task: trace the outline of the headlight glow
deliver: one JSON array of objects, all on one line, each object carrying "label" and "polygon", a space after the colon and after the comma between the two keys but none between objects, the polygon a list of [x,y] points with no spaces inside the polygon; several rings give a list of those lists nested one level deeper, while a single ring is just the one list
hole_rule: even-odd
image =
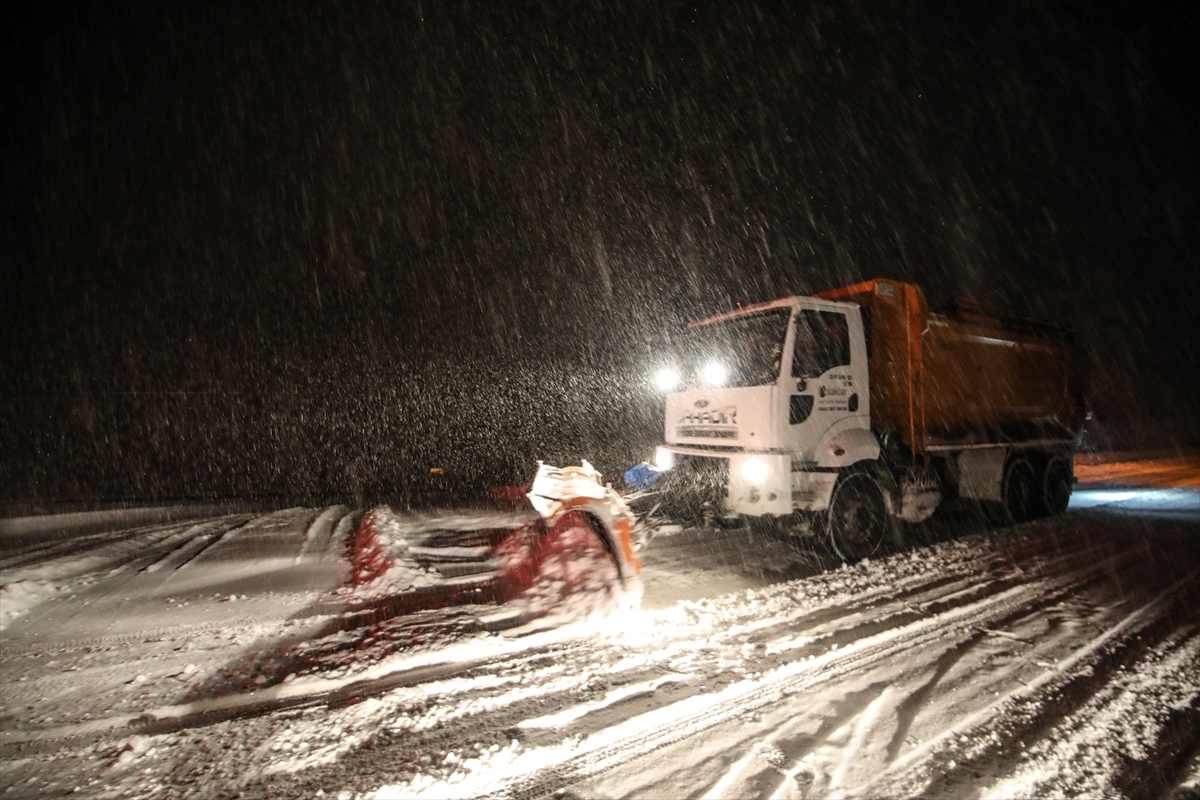
[{"label": "headlight glow", "polygon": [[704,366],[702,374],[705,381],[710,385],[719,386],[724,384],[727,376],[727,372],[724,366],[717,362],[712,362]]},{"label": "headlight glow", "polygon": [[679,376],[676,370],[672,368],[662,368],[655,374],[655,382],[659,389],[666,392],[672,391],[680,385]]},{"label": "headlight glow", "polygon": [[740,469],[742,477],[747,481],[753,483],[760,483],[768,476],[768,466],[762,461],[755,458],[750,458],[743,462]]}]

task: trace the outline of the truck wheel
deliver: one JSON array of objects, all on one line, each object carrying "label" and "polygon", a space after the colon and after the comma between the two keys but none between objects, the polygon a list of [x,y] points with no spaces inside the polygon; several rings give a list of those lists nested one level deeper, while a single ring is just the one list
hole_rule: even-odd
[{"label": "truck wheel", "polygon": [[1066,458],[1060,457],[1054,457],[1048,462],[1043,476],[1041,496],[1041,511],[1047,516],[1052,516],[1064,513],[1068,507],[1073,486],[1073,475],[1071,467]]},{"label": "truck wheel", "polygon": [[1018,458],[1011,461],[1005,471],[1002,489],[1002,503],[1007,516],[1013,521],[1019,523],[1032,519],[1037,509],[1038,492],[1033,468],[1025,458]]},{"label": "truck wheel", "polygon": [[854,473],[843,478],[835,488],[826,522],[826,529],[830,544],[835,553],[848,563],[853,563],[876,553],[883,543],[890,526],[885,503],[876,482],[870,475],[863,473]]}]

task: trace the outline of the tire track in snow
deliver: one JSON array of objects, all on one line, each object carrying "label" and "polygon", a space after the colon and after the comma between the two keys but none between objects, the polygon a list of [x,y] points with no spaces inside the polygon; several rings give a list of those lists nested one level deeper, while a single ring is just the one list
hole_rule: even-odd
[{"label": "tire track in snow", "polygon": [[[645,659],[633,656],[638,665],[622,667],[620,686],[607,693],[604,700],[583,699],[581,708],[578,693],[589,694],[586,676],[607,652],[621,653],[624,648],[619,644],[598,654],[592,651],[595,644],[581,641],[542,655],[583,673],[586,679],[576,680],[570,693],[546,692],[550,687],[534,686],[522,690],[521,697],[486,701],[487,712],[474,707],[469,716],[472,730],[483,731],[510,727],[512,714],[525,704],[534,708],[557,707],[579,719],[572,729],[575,734],[584,735],[597,728],[596,713],[639,699],[662,702],[663,694],[634,691],[625,697],[628,684],[640,682],[695,693],[699,685],[712,682],[711,670],[723,671],[720,663],[726,650],[719,649],[712,653],[703,652],[700,659],[678,668],[656,663],[641,663]],[[346,692],[346,696],[358,701],[368,697],[378,697],[397,685],[416,685],[403,672],[379,681],[363,682]],[[829,615],[828,609],[820,609],[821,623],[858,617],[866,606],[874,609],[879,599],[873,591],[854,598],[837,612]],[[423,732],[419,741],[422,749],[439,746],[439,742],[451,743],[465,734],[461,729],[440,723],[437,732]],[[709,642],[719,648],[740,647],[745,638],[736,625],[723,631]],[[915,592],[919,588],[943,588],[945,581],[922,574],[902,582]],[[503,671],[529,659],[528,650],[486,665],[488,670]],[[437,678],[480,674],[475,665],[448,664],[445,672],[435,673]],[[523,730],[521,738],[525,743],[551,742],[556,734],[548,730]],[[614,667],[604,666],[597,674],[614,681]],[[797,656],[793,649],[776,659],[781,662]],[[756,615],[763,612],[756,604],[747,612]],[[827,640],[814,649],[826,649],[831,645]],[[545,716],[545,711],[535,712],[530,718]],[[801,610],[801,618],[812,611]],[[633,654],[621,655],[622,662]],[[564,700],[570,704],[562,709]],[[854,631],[853,626],[842,630]],[[957,591],[957,585],[948,588]],[[522,728],[519,722],[513,728]]]},{"label": "tire track in snow", "polygon": [[[788,642],[798,639],[815,644],[814,648],[822,652],[836,646],[834,639],[868,636],[878,628],[887,629],[929,615],[912,613],[907,599],[928,591],[949,588],[958,594],[958,583],[921,575],[906,583],[900,602],[879,603],[881,597],[896,597],[895,589],[890,587],[853,596],[850,601],[836,608],[800,609],[796,614],[772,615],[773,624],[765,627],[753,626],[753,636],[746,636],[747,627],[735,624],[711,636],[707,641],[718,649],[711,653],[701,652],[698,659],[689,664],[686,671],[658,664],[647,665],[643,672],[648,682],[664,685],[702,682],[707,671],[718,667],[724,652],[718,648],[741,647],[745,642],[776,643],[781,631],[787,631]],[[407,686],[412,682],[401,672],[391,677],[374,683],[365,682],[350,693],[357,700],[386,692],[395,680]],[[591,650],[581,644],[576,644],[555,653],[556,660],[581,665]],[[790,647],[786,642],[776,650],[774,660],[783,663],[796,658],[799,647]],[[476,666],[450,663],[444,676],[473,673]],[[488,665],[497,668],[512,666],[518,659],[515,655],[511,661],[504,660]],[[866,611],[878,611],[882,608],[889,610],[865,620],[857,620]],[[808,625],[799,631],[815,635],[797,637],[797,625]],[[923,606],[937,602],[935,597],[926,599]],[[880,617],[890,620],[890,624],[881,624]],[[906,618],[896,619],[902,613],[908,613]],[[613,703],[602,703],[596,708],[605,707]],[[624,690],[614,690],[618,696]],[[847,626],[836,625],[849,621]],[[589,711],[578,715],[583,718]]]},{"label": "tire track in snow", "polygon": [[[1095,685],[1102,684],[1119,670],[1136,659],[1140,651],[1150,646],[1143,637],[1158,641],[1170,634],[1172,611],[1183,593],[1197,576],[1193,573],[1180,580],[1054,664],[1048,666],[1033,679],[965,717],[938,736],[923,743],[891,763],[888,770],[866,784],[856,787],[855,793],[871,796],[909,796],[929,793],[930,773],[943,775],[942,787],[951,787],[958,781],[973,784],[976,780],[974,758],[962,758],[959,742],[963,738],[970,742],[1003,743],[983,745],[983,752],[996,756],[995,750],[1013,749],[1025,736],[1048,730],[1093,696]],[[998,727],[1004,730],[1004,736],[991,737]],[[930,765],[945,762],[943,770]],[[1047,697],[1055,700],[1047,706],[1043,702]]]},{"label": "tire track in snow", "polygon": [[[271,712],[313,705],[326,704],[332,708],[403,687],[455,675],[469,674],[481,668],[499,669],[536,656],[536,651],[523,650],[498,658],[490,658],[477,662],[438,664],[410,672],[406,670],[377,679],[355,681],[336,690],[314,693],[307,696],[265,700],[261,703],[245,703],[245,697],[226,708],[208,710],[188,716],[176,716],[170,712],[160,720],[112,720],[112,727],[128,726],[130,732],[151,733],[164,733],[188,727],[197,727],[234,718],[267,714]],[[843,605],[833,616],[824,616],[823,622],[857,618],[865,609],[878,607],[877,596],[854,596],[855,603]],[[940,579],[917,575],[910,588],[914,591],[931,588],[953,588],[952,596],[962,597],[955,584],[948,584]],[[120,642],[131,643],[148,638],[152,632],[140,632],[123,636],[76,639],[76,643]],[[46,731],[36,737],[45,740],[73,739],[80,735],[66,730],[52,732]],[[556,655],[573,661],[588,654],[580,644],[568,650],[576,653],[570,657],[560,648]],[[188,631],[231,629],[227,623],[187,627]],[[927,609],[934,604],[948,604],[946,597],[934,597],[919,604]],[[184,628],[174,626],[158,629],[161,634],[180,633]],[[267,620],[263,619],[240,627],[259,628]],[[1112,564],[1093,565],[1093,570],[1111,570]],[[845,633],[863,629],[859,625],[841,630]],[[865,625],[875,626],[879,622],[871,618]],[[38,645],[26,645],[26,650],[36,649]]]},{"label": "tire track in snow", "polygon": [[872,735],[881,727],[886,730],[887,724],[895,714],[893,699],[895,691],[892,687],[885,687],[875,698],[862,713],[858,715],[850,732],[850,739],[842,751],[840,760],[830,777],[829,785],[824,789],[828,793],[845,789],[850,775],[851,764],[857,770],[862,768],[862,762],[866,762],[869,768],[880,769],[886,766],[885,753],[881,753],[877,744],[879,737]]},{"label": "tire track in snow", "polygon": [[[504,718],[511,718],[511,706],[508,712],[496,711],[470,715],[471,733],[450,725],[443,729],[437,739],[449,742],[467,736],[478,736],[479,732],[505,725]],[[948,584],[940,578],[931,578],[925,572],[912,576],[910,581],[901,580],[891,584],[891,591],[895,591],[898,583],[906,583],[914,589],[922,584],[933,586],[937,589],[945,589],[947,595],[953,595],[961,601],[964,596],[961,585],[952,582]],[[1073,576],[1067,576],[1069,590],[1075,590],[1090,580],[1095,580],[1097,574],[1111,568],[1122,559],[1132,557],[1129,553],[1119,555],[1118,559],[1099,563],[1092,562],[1087,569],[1076,572]],[[704,674],[711,668],[720,669],[721,654],[719,653],[692,664],[688,673],[682,680],[676,676],[671,683],[696,683],[705,682]],[[877,610],[880,605],[878,597],[850,596],[851,601],[859,600],[864,602],[851,602],[832,615],[835,620],[851,619],[862,616],[864,607]],[[584,662],[595,663],[596,657],[593,644],[587,649],[576,648],[558,653],[556,657],[563,663],[568,664],[574,669],[586,669]],[[728,623],[728,627],[722,627],[716,638],[721,641],[709,640],[716,646],[730,647],[730,640],[744,639],[747,628],[723,617],[722,624]],[[1030,604],[1025,605],[1025,609],[1057,601],[1058,594],[1046,600],[1041,593],[1040,583],[1028,584],[1030,575],[1025,572],[1023,590],[1035,593]],[[356,699],[379,695],[389,687],[386,681],[375,685],[361,684],[356,691]],[[524,699],[553,707],[556,701],[555,697],[537,693],[537,687],[533,687],[535,692]],[[842,630],[847,635],[857,630],[861,633],[865,629],[878,624],[875,618],[867,618],[861,625],[855,624]],[[761,602],[756,601],[743,611],[756,621],[765,612]],[[584,734],[589,726],[591,710],[581,715],[581,724],[573,726],[573,733]],[[786,598],[791,592],[787,590],[764,589],[756,590],[755,594],[775,594]],[[929,608],[944,598],[938,597],[921,597],[919,604]],[[433,743],[427,734],[422,734],[418,748],[424,749]],[[839,585],[846,583],[844,577],[835,573],[821,577],[832,579]],[[674,672],[666,668],[653,673],[647,673],[649,678],[660,677],[666,672]],[[891,604],[897,609],[903,606],[911,610],[910,599],[900,603]],[[994,581],[989,583],[994,593],[1001,590],[1000,582]],[[1006,619],[1003,615],[990,621],[994,625]],[[829,623],[831,615],[824,612],[822,622]],[[805,616],[811,610],[800,610],[799,617]],[[893,622],[911,622],[911,616],[907,619]],[[941,605],[951,605],[952,601],[945,601]],[[618,651],[622,649],[619,643],[614,649]],[[561,694],[557,699],[561,709]],[[926,619],[926,615],[913,615]],[[531,738],[544,738],[540,736]]]},{"label": "tire track in snow", "polygon": [[[779,697],[796,694],[819,683],[841,677],[955,633],[994,623],[1023,607],[1059,598],[1093,577],[1094,568],[1080,574],[1011,587],[994,596],[871,636],[814,658],[785,664],[762,678],[734,683],[714,695],[698,695],[626,720],[594,734],[574,747],[541,748],[528,759],[560,760],[559,764],[538,769],[531,775],[511,776],[501,790],[486,790],[491,797],[534,797],[551,794],[558,788],[599,774],[639,756],[659,749],[777,702]],[[519,767],[520,756],[513,767]]]},{"label": "tire track in snow", "polygon": [[[1090,551],[1062,553],[1052,538],[1042,535],[1023,535],[1020,552],[1025,568],[999,556],[983,564],[968,559],[940,565],[938,571],[917,573],[896,581],[855,592],[848,601],[833,607],[810,608],[800,604],[792,611],[783,610],[763,616],[758,608],[757,618],[744,625],[738,620],[721,620],[730,624],[714,635],[717,642],[739,637],[751,643],[769,643],[783,632],[793,635],[798,625],[808,630],[831,625],[841,620],[869,612],[880,616],[897,614],[904,610],[923,616],[960,604],[971,596],[1028,581],[1033,578],[1100,566]],[[1135,556],[1130,550],[1104,555],[1102,562],[1114,571]],[[789,595],[792,590],[787,584],[755,590],[769,602]],[[838,579],[839,570],[831,570],[820,577]],[[919,598],[923,593],[944,588],[947,592],[937,592],[931,597]]]},{"label": "tire track in snow", "polygon": [[[981,642],[995,634],[995,628],[1007,628],[1035,615],[1060,601],[1052,597],[1040,599],[984,626],[963,631],[965,637],[947,642],[945,650],[933,661],[917,661],[917,670],[890,677],[884,684],[891,695],[885,709],[873,714],[866,708],[852,726],[856,731],[871,716],[871,740],[868,757],[872,765],[868,770],[862,767],[863,758],[853,746],[855,739],[850,728],[839,728],[831,732],[830,718],[818,712],[818,718],[826,717],[819,732],[799,735],[791,727],[811,727],[811,717],[805,717],[772,730],[764,747],[771,750],[773,740],[797,737],[812,744],[791,756],[791,766],[785,768],[786,756],[777,752],[778,759],[765,759],[774,769],[753,769],[757,755],[753,752],[739,761],[705,796],[720,797],[743,785],[765,785],[772,771],[784,777],[774,797],[791,797],[798,785],[805,796],[821,796],[849,791],[854,797],[854,776],[879,774],[896,759],[907,737],[913,721],[944,677]],[[1103,579],[1102,575],[1094,574],[1067,590],[1073,593]]]},{"label": "tire track in snow", "polygon": [[[748,641],[767,645],[769,649],[796,649],[788,646],[788,640],[809,644],[840,645],[921,618],[927,618],[1013,587],[1028,584],[1028,576],[1012,575],[993,580],[948,581],[932,580],[925,586],[918,584],[910,591],[904,590],[889,594],[883,593],[882,603],[875,596],[860,604],[858,596],[834,609],[827,608],[784,618],[780,622],[758,630]],[[1135,558],[1135,553],[1126,551],[1099,562],[1094,561],[1084,570],[1089,576],[1080,586],[1102,579],[1106,573],[1118,569]],[[716,642],[734,638],[727,633],[713,638]],[[857,621],[865,612],[871,612],[870,618]],[[1041,609],[1040,604],[1017,616]],[[934,596],[921,598],[930,588]],[[848,620],[854,623],[847,627],[838,624]],[[981,629],[980,636],[994,632]]]},{"label": "tire track in snow", "polygon": [[[930,617],[930,614],[915,613],[907,602],[903,601],[881,604],[869,603],[862,607],[852,604],[841,607],[837,612],[816,614],[814,619],[793,621],[790,626],[771,626],[772,637],[755,636],[748,639],[767,649],[758,656],[754,667],[759,672],[778,668],[799,660],[822,656],[854,642],[889,630],[893,630]],[[702,654],[686,668],[661,668],[675,677],[671,683],[708,683],[724,672],[722,661],[728,658],[724,650]],[[738,636],[715,636],[708,642],[728,648],[737,645]],[[589,726],[585,721],[572,729],[576,734],[587,735],[599,730],[600,726]],[[991,594],[997,594],[1011,586],[1006,583],[990,582],[984,585],[992,589]],[[1032,605],[1017,613],[1022,616],[1037,611]],[[984,637],[984,632],[971,636],[972,641]],[[953,588],[939,582],[934,589]],[[875,612],[863,619],[863,609]],[[810,622],[809,627],[797,627],[800,622]],[[997,624],[1007,624],[1010,618],[1004,618]],[[937,601],[931,599],[921,605],[930,605]],[[1086,580],[1075,587],[1086,585]],[[954,596],[962,596],[956,590]]]},{"label": "tire track in snow", "polygon": [[[1200,746],[1195,734],[1200,731],[1200,685],[1196,666],[1200,657],[1200,638],[1192,631],[1177,631],[1156,645],[1146,642],[1145,630],[1132,658],[1113,658],[1103,666],[1108,679],[1101,688],[1046,729],[1035,742],[1021,735],[1030,746],[1025,750],[1021,764],[999,771],[986,764],[975,770],[976,785],[1000,778],[985,790],[988,797],[1083,796],[1167,797],[1178,781],[1190,755],[1188,748]],[[1128,725],[1141,708],[1143,721],[1147,707],[1157,711],[1151,725]],[[1060,770],[1047,770],[1047,762],[1062,765]]]},{"label": "tire track in snow", "polygon": [[218,531],[231,525],[245,524],[251,517],[239,515],[218,520],[199,523],[187,528],[179,534],[178,538],[187,537],[185,541],[165,552],[149,554],[139,561],[154,559],[147,564],[136,562],[130,566],[137,566],[138,574],[152,574],[169,567],[178,568],[190,558],[190,553],[197,548],[202,548]]},{"label": "tire track in snow", "polygon": [[250,522],[246,521],[227,529],[218,535],[206,537],[201,547],[172,568],[172,573],[177,573],[195,561],[210,549],[233,538],[237,532],[245,528]]},{"label": "tire track in snow", "polygon": [[897,706],[897,726],[888,744],[888,763],[895,762],[906,740],[910,729],[917,716],[938,685],[956,663],[962,659],[968,649],[973,647],[986,637],[985,631],[977,631],[974,635],[952,647],[939,656],[935,663],[932,674],[904,699]]},{"label": "tire track in snow", "polygon": [[101,648],[169,640],[186,640],[198,634],[213,632],[246,633],[263,630],[294,619],[302,619],[290,612],[285,614],[259,615],[241,620],[222,620],[155,627],[132,633],[114,634],[11,645],[7,640],[0,652],[0,664],[21,659],[62,655],[91,648]]},{"label": "tire track in snow", "polygon": [[738,795],[743,785],[763,786],[771,780],[779,780],[784,785],[806,785],[805,796],[818,796],[829,788],[828,781],[819,782],[821,777],[811,764],[813,752],[809,743],[839,741],[838,750],[846,746],[845,740],[855,726],[856,720],[861,720],[889,689],[889,682],[874,682],[862,689],[850,690],[836,699],[827,700],[815,729],[810,732],[812,719],[799,719],[775,729],[766,739],[751,747],[750,751],[727,769],[724,776],[703,793],[704,798],[723,798]]},{"label": "tire track in snow", "polygon": [[157,544],[180,530],[184,530],[194,523],[190,521],[147,526],[128,530],[100,532],[62,542],[56,542],[35,546],[34,550],[23,552],[0,560],[0,571],[15,570],[57,560],[65,556],[73,560],[109,545],[117,544],[143,536],[162,533],[158,538],[151,538],[150,545]]},{"label": "tire track in snow", "polygon": [[330,540],[335,529],[335,522],[340,522],[348,513],[348,508],[339,505],[327,508],[319,514],[308,527],[303,544],[293,561],[293,565],[300,565],[305,559],[306,555],[310,552],[323,554]]},{"label": "tire track in snow", "polygon": [[[512,663],[511,654],[458,663],[458,669],[448,669],[446,664],[435,663],[372,679],[359,678],[319,681],[315,686],[307,685],[282,684],[262,690],[167,706],[50,728],[0,735],[6,746],[20,745],[27,752],[51,752],[71,742],[93,741],[97,735],[160,735],[232,720],[315,706],[326,706],[333,709],[356,704],[367,696],[456,676],[466,671],[490,667],[500,667]],[[543,655],[552,652],[554,648],[548,645],[538,649]],[[532,654],[525,650],[517,661],[527,661]]]},{"label": "tire track in snow", "polygon": [[333,530],[321,556],[321,561],[326,562],[342,558],[349,548],[349,538],[357,527],[362,516],[362,510],[345,514],[338,522]]},{"label": "tire track in snow", "polygon": [[1165,796],[1184,798],[1190,796],[1180,789],[1182,783],[1189,778],[1189,763],[1194,762],[1200,754],[1200,705],[1194,697],[1186,707],[1172,707],[1145,759],[1127,759],[1124,767],[1114,779],[1113,784],[1133,800],[1148,800]]},{"label": "tire track in snow", "polygon": [[[1045,598],[984,626],[977,626],[964,638],[951,642],[932,664],[919,663],[917,675],[925,673],[916,683],[902,676],[892,678],[880,695],[890,693],[883,710],[865,709],[852,727],[805,738],[815,743],[795,757],[789,769],[777,769],[784,779],[774,797],[791,796],[791,782],[801,785],[805,797],[847,793],[856,797],[855,776],[880,774],[896,760],[917,715],[922,711],[945,676],[980,644],[995,633],[994,628],[1007,628],[1036,615],[1058,601],[1054,598]],[[707,797],[722,797],[722,788],[746,784],[746,776],[731,773],[707,793]],[[866,757],[871,767],[864,769],[861,763],[864,759],[855,743],[864,738],[856,733],[868,724],[871,732],[869,752]],[[1067,591],[1077,592],[1102,578],[1095,575]],[[786,735],[781,730],[771,732],[771,739]]]}]

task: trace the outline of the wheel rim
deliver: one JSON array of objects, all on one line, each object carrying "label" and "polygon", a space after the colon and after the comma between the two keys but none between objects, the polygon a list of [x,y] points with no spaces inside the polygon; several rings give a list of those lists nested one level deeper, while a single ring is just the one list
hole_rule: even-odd
[{"label": "wheel rim", "polygon": [[883,541],[887,523],[885,506],[872,480],[865,476],[851,476],[837,488],[829,514],[828,531],[831,544],[836,553],[848,562],[860,560],[877,552]]},{"label": "wheel rim", "polygon": [[1049,515],[1056,515],[1065,512],[1069,504],[1072,489],[1071,472],[1065,460],[1061,458],[1055,458],[1047,465],[1043,487],[1043,505],[1045,513]]},{"label": "wheel rim", "polygon": [[1004,497],[1004,503],[1005,509],[1015,522],[1020,522],[1028,521],[1033,515],[1034,505],[1034,480],[1032,468],[1029,463],[1023,460],[1013,461],[1007,472],[1005,480]]}]

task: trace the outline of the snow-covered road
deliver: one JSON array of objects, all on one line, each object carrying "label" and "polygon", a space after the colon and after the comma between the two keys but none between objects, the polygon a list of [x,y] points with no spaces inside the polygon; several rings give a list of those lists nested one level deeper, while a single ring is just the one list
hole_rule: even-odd
[{"label": "snow-covered road", "polygon": [[891,556],[850,567],[750,530],[685,531],[658,537],[643,552],[645,594],[639,607],[568,625],[545,620],[516,627],[489,625],[497,609],[481,606],[423,612],[347,629],[344,551],[358,514],[342,507],[228,515],[62,537],[4,538],[1,551],[0,790],[21,797],[78,789],[87,796],[212,797],[533,797],[1164,796],[1200,780],[1200,468],[1194,460],[1126,459],[1078,466],[1082,484],[1071,513],[1056,519],[993,530],[968,506],[908,530],[909,545]]}]

